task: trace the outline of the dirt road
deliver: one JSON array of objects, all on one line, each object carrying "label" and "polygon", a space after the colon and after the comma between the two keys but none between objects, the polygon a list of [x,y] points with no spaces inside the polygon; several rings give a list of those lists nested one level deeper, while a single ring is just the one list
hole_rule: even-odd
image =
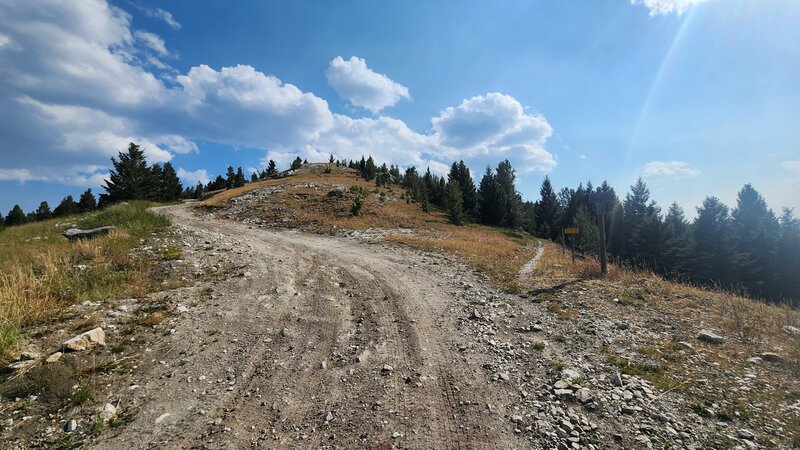
[{"label": "dirt road", "polygon": [[468,305],[464,290],[490,294],[467,268],[444,258],[377,244],[369,244],[348,239],[253,228],[243,224],[193,215],[185,205],[161,209],[181,228],[198,239],[187,259],[200,260],[225,245],[235,248],[242,275],[213,284],[213,300],[189,309],[176,328],[152,353],[153,367],[131,382],[137,405],[141,405],[134,421],[99,448],[390,448],[521,448],[529,445],[514,429],[507,406],[520,396],[516,389],[485,369],[492,359],[463,323]]}]

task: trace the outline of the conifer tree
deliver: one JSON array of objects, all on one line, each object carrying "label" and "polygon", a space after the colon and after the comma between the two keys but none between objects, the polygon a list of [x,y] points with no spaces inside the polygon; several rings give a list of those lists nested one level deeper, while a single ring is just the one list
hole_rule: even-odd
[{"label": "conifer tree", "polygon": [[272,177],[276,176],[278,172],[275,161],[273,160],[269,160],[268,165],[266,172],[268,177]]},{"label": "conifer tree", "polygon": [[153,172],[148,166],[143,152],[137,144],[131,142],[126,153],[120,152],[117,158],[112,157],[112,163],[114,167],[110,172],[109,177],[104,186],[106,193],[101,198],[101,203],[108,204],[122,201],[151,198],[152,193],[158,182],[153,178]]},{"label": "conifer tree", "polygon": [[462,190],[457,181],[452,178],[446,185],[445,197],[444,201],[447,211],[449,222],[455,225],[462,225],[465,221],[463,201],[462,194]]},{"label": "conifer tree", "polygon": [[300,169],[303,163],[303,161],[299,156],[295,158],[291,164],[290,169],[292,170],[296,170]]},{"label": "conifer tree", "polygon": [[236,173],[234,170],[233,166],[228,166],[226,173],[225,184],[227,189],[231,189],[235,187],[236,179]]},{"label": "conifer tree", "polygon": [[258,176],[257,172],[252,172],[250,179],[250,182],[256,182],[259,180],[259,176]]},{"label": "conifer tree", "polygon": [[159,196],[156,200],[165,201],[169,202],[178,200],[181,198],[183,191],[183,187],[172,164],[168,162],[163,165],[159,179]]},{"label": "conifer tree", "polygon": [[491,167],[487,167],[486,171],[480,182],[477,194],[479,206],[478,207],[478,213],[481,223],[489,225],[500,225],[505,219],[505,200],[502,190],[498,184]]},{"label": "conifer tree", "polygon": [[22,224],[26,223],[27,219],[25,214],[21,207],[16,203],[13,208],[9,212],[5,219],[5,225],[8,226],[22,225]]},{"label": "conifer tree", "polygon": [[52,213],[47,201],[42,201],[39,206],[35,213],[35,220],[40,221],[47,220],[52,218]]},{"label": "conifer tree", "polygon": [[63,217],[77,214],[80,212],[77,204],[71,195],[67,195],[55,209],[53,212],[54,216],[59,217]]},{"label": "conifer tree", "polygon": [[731,212],[731,221],[732,243],[737,253],[735,262],[737,278],[751,294],[760,297],[769,294],[773,286],[775,269],[774,264],[780,232],[780,226],[773,212],[767,206],[766,202],[756,190],[750,184],[746,184],[740,191],[737,198],[737,207]]},{"label": "conifer tree", "polygon": [[596,222],[587,205],[581,204],[577,209],[573,221],[570,225],[579,228],[579,233],[576,237],[575,247],[582,252],[595,254],[600,250],[598,239],[598,230]]},{"label": "conifer tree", "polygon": [[703,202],[702,206],[698,208],[698,213],[693,226],[693,234],[695,243],[692,261],[692,278],[705,284],[716,284],[726,286],[730,286],[734,280],[731,274],[732,262],[732,250],[729,245],[730,241],[730,228],[728,207],[722,203],[715,197],[707,197]]},{"label": "conifer tree", "polygon": [[550,180],[548,176],[546,176],[540,189],[540,198],[536,206],[537,234],[542,237],[549,239],[557,239],[560,235],[561,231],[559,227],[560,206]]},{"label": "conifer tree", "polygon": [[246,184],[246,180],[242,167],[238,167],[234,179],[233,187],[237,188],[240,187],[244,186]]},{"label": "conifer tree", "polygon": [[477,193],[475,183],[471,176],[469,169],[461,159],[458,163],[454,162],[448,175],[448,180],[456,180],[461,190],[465,214],[468,216],[474,216],[477,205]]},{"label": "conifer tree", "polygon": [[375,179],[377,172],[377,168],[371,155],[370,155],[366,161],[365,161],[363,170],[362,175],[365,180],[370,181]]},{"label": "conifer tree", "polygon": [[81,213],[89,212],[95,210],[97,206],[96,200],[92,192],[91,187],[81,194],[80,198],[79,196],[78,208]]}]

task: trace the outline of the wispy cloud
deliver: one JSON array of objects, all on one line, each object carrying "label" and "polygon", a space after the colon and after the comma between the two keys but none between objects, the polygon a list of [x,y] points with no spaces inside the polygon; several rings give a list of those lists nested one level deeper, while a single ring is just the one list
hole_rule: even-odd
[{"label": "wispy cloud", "polygon": [[181,30],[181,24],[175,19],[171,13],[160,8],[154,7],[153,8],[139,7],[142,12],[148,16],[154,18],[159,19],[165,22],[168,26],[174,30]]},{"label": "wispy cloud", "polygon": [[696,177],[701,173],[698,169],[691,167],[687,162],[679,161],[672,161],[668,162],[658,161],[653,161],[645,164],[642,170],[642,175],[645,177],[657,178],[655,177],[669,177],[673,178]]},{"label": "wispy cloud", "polygon": [[631,5],[643,5],[649,9],[651,16],[669,14],[674,13],[680,15],[685,12],[694,5],[705,2],[710,0],[630,0]]}]

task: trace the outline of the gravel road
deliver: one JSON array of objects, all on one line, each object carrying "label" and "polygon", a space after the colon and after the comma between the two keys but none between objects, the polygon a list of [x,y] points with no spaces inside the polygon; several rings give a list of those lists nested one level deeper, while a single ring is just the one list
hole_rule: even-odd
[{"label": "gravel road", "polygon": [[191,257],[199,261],[212,246],[229,245],[237,249],[236,261],[243,269],[239,275],[213,284],[214,300],[184,313],[183,324],[152,353],[155,363],[137,382],[141,405],[135,420],[117,435],[100,444],[99,448],[390,448],[521,448],[529,445],[510,422],[507,408],[520,394],[501,379],[491,379],[484,368],[492,359],[475,341],[470,328],[461,326],[466,300],[461,293],[466,289],[491,291],[468,268],[448,258],[380,244],[367,244],[344,238],[255,228],[239,223],[195,215],[184,205],[161,208],[183,232],[200,238]]}]

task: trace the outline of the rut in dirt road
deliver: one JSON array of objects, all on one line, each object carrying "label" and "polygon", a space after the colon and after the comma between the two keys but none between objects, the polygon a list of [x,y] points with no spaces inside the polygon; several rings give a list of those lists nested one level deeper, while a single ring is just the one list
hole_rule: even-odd
[{"label": "rut in dirt road", "polygon": [[464,344],[474,339],[458,329],[462,306],[453,292],[459,288],[452,269],[422,264],[423,256],[410,250],[355,242],[342,238],[254,229],[243,224],[194,216],[185,206],[163,208],[177,225],[211,242],[230,241],[240,248],[245,275],[215,284],[216,301],[195,313],[182,335],[165,338],[166,357],[157,350],[155,357],[165,359],[142,384],[142,407],[135,421],[100,448],[186,448],[240,448],[256,446],[266,448],[366,448],[393,445],[403,448],[517,448],[526,446],[507,421],[504,406],[520,394],[501,381],[490,380],[483,366],[489,363],[489,357]]}]

